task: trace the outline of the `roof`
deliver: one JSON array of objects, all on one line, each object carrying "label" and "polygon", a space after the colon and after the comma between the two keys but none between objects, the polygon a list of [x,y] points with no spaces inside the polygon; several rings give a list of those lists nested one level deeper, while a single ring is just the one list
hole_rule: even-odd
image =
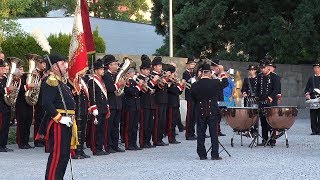
[{"label": "roof", "polygon": [[[155,33],[155,27],[151,25],[119,21],[105,19],[95,18],[90,17],[91,27],[93,31],[98,28],[100,36],[102,36],[106,43],[107,47],[106,53],[115,54],[129,54],[134,55],[149,54],[153,54],[156,50],[162,46],[164,37],[160,36]],[[62,33],[71,34],[72,30],[73,22],[73,17],[56,17],[54,18],[22,18],[17,20],[21,25],[22,29],[28,33],[31,33],[33,29],[37,27],[41,29],[47,37],[51,34],[55,34]]]}]

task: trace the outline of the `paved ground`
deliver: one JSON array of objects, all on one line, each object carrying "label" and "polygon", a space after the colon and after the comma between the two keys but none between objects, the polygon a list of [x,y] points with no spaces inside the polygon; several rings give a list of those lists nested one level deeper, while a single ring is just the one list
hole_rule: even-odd
[{"label": "paved ground", "polygon": [[[235,141],[235,147],[230,147],[230,139],[232,135],[232,129],[222,122],[222,129],[228,136],[220,138],[221,143],[225,146],[232,156],[231,158],[224,152],[221,153],[223,161],[214,161],[210,160],[202,161],[198,160],[196,152],[196,141],[184,141],[182,132],[178,136],[178,140],[183,142],[178,145],[172,145],[165,147],[158,147],[154,149],[148,149],[141,151],[129,151],[125,153],[108,155],[103,157],[93,157],[89,159],[73,161],[74,175],[75,179],[147,179],[251,179],[319,179],[320,175],[320,136],[310,136],[310,125],[306,111],[301,111],[293,127],[288,132],[290,147],[285,148],[284,138],[280,138],[275,148],[265,147],[255,147],[251,149],[247,147],[250,141],[247,137],[244,140],[244,146],[240,146],[240,136],[236,136]],[[30,150],[19,150],[16,145],[9,146],[16,150],[12,153],[0,153],[0,179],[28,179],[32,180],[37,179],[44,179],[45,168],[48,154],[43,153],[43,149],[37,148]],[[70,166],[68,166],[65,179],[70,179]],[[207,147],[209,147],[209,141],[207,138]],[[92,154],[88,150],[87,154]]]}]

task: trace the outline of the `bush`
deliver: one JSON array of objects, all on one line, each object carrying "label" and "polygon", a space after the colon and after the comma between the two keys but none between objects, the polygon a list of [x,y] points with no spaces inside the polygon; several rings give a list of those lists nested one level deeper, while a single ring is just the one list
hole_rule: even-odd
[{"label": "bush", "polygon": [[[40,55],[44,55],[47,53],[42,51],[41,47],[37,44],[33,37],[32,37],[28,34],[19,34],[19,35],[7,37],[2,43],[1,45],[2,51],[6,56],[7,57],[17,57],[23,60],[25,59],[25,54],[32,53],[34,53]],[[60,34],[54,35],[50,35],[48,38],[49,43],[52,48],[51,52],[58,52],[64,56],[68,56],[71,37],[71,35],[59,33]],[[97,29],[93,31],[93,36],[97,54],[98,53],[104,53],[106,49],[106,45],[103,39],[99,34],[98,30]]]}]

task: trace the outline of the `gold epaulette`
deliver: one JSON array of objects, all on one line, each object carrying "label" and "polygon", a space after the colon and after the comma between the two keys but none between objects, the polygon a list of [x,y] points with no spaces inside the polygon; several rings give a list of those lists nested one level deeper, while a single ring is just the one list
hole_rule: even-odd
[{"label": "gold epaulette", "polygon": [[50,86],[54,87],[58,86],[59,82],[57,78],[53,75],[50,75],[46,81],[46,83]]}]

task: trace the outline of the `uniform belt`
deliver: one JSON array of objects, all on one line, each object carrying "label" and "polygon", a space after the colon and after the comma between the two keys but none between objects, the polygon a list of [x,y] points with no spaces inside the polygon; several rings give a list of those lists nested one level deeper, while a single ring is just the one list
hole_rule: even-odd
[{"label": "uniform belt", "polygon": [[61,114],[75,115],[75,110],[67,110],[61,109],[57,109],[57,111]]}]

